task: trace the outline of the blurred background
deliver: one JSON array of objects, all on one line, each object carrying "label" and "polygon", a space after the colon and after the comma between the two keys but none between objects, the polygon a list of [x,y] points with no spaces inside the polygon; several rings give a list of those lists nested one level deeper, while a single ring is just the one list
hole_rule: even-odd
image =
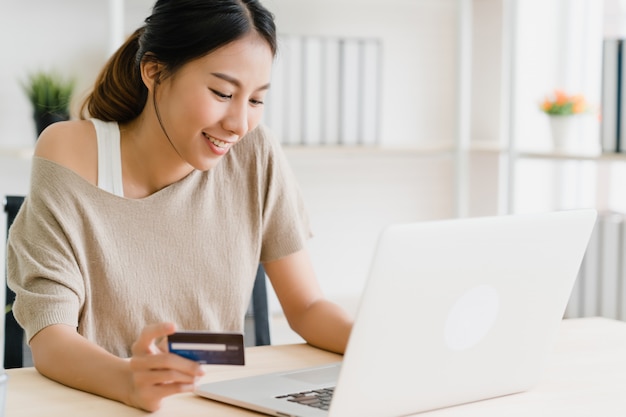
[{"label": "blurred background", "polygon": [[[266,0],[262,2],[275,14],[281,42],[266,108],[265,122],[284,146],[310,212],[315,235],[309,246],[323,288],[328,297],[354,312],[366,278],[379,231],[391,223],[590,207],[609,214],[617,225],[614,252],[622,252],[621,214],[626,210],[626,195],[620,182],[626,179],[626,161],[621,148],[621,39],[626,37],[626,1],[620,0]],[[75,81],[72,102],[73,115],[107,58],[150,13],[153,0],[3,0],[0,6],[0,195],[28,193],[30,161],[37,134],[31,104],[21,85],[37,71],[52,72]],[[585,111],[575,116],[564,145],[542,103],[552,99],[555,91],[585,99]],[[571,315],[603,313],[602,290],[609,299],[626,287],[616,275],[610,287],[601,283],[588,298],[599,301],[585,311],[570,310]],[[606,315],[625,316],[618,293]],[[280,306],[270,293],[271,311],[280,323]],[[625,263],[616,255],[612,268],[621,270]],[[287,331],[284,339],[275,340],[294,340]]]}]

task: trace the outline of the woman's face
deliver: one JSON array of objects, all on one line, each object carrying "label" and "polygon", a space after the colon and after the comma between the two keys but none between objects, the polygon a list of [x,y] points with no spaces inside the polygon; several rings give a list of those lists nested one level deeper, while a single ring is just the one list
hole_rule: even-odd
[{"label": "woman's face", "polygon": [[172,76],[165,79],[156,89],[156,101],[163,126],[177,152],[185,161],[198,170],[208,170],[215,166],[234,144],[259,124],[263,111],[263,102],[270,83],[273,54],[266,41],[256,34],[251,34],[218,49],[204,57],[187,63]]}]

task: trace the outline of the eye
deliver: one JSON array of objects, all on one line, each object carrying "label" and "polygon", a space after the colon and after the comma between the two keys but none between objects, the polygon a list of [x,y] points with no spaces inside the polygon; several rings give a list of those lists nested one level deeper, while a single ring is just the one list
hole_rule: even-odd
[{"label": "eye", "polygon": [[232,98],[232,94],[230,95],[225,94],[217,90],[210,88],[209,89],[210,91],[218,97],[222,99],[230,99]]},{"label": "eye", "polygon": [[249,99],[250,103],[254,106],[262,106],[264,103],[264,101],[255,99]]}]

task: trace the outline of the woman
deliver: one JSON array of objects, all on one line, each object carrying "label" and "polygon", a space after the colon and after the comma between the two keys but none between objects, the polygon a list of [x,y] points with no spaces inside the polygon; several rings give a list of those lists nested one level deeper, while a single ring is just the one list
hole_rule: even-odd
[{"label": "woman", "polygon": [[150,411],[158,409],[164,396],[191,391],[203,371],[197,363],[165,351],[159,341],[178,330],[241,331],[258,261],[263,263],[291,327],[312,345],[337,352],[344,352],[352,322],[341,309],[323,298],[304,245],[310,233],[300,196],[280,149],[259,125],[276,47],[275,28],[272,15],[255,0],[159,0],[142,28],[138,29],[107,63],[82,109],[90,119],[53,124],[41,134],[36,147],[29,195],[12,228],[8,248],[9,285],[16,293],[14,314],[27,333],[36,368],[45,376],[67,385]]}]

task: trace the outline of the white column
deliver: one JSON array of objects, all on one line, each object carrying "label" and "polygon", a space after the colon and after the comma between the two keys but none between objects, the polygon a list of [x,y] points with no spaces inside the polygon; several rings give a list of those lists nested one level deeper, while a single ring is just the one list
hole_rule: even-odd
[{"label": "white column", "polygon": [[109,55],[113,54],[124,42],[124,0],[109,0]]},{"label": "white column", "polygon": [[502,66],[501,103],[502,107],[501,114],[503,119],[501,124],[500,141],[507,153],[501,156],[499,166],[499,215],[514,213],[515,207],[515,184],[516,178],[515,174],[516,150],[515,107],[515,100],[517,49],[517,0],[504,0],[503,7],[503,41]]},{"label": "white column", "polygon": [[456,154],[456,217],[465,217],[468,213],[469,185],[468,152],[470,144],[471,94],[471,78],[472,30],[472,0],[458,0],[458,60],[457,83],[458,94],[457,111]]}]

